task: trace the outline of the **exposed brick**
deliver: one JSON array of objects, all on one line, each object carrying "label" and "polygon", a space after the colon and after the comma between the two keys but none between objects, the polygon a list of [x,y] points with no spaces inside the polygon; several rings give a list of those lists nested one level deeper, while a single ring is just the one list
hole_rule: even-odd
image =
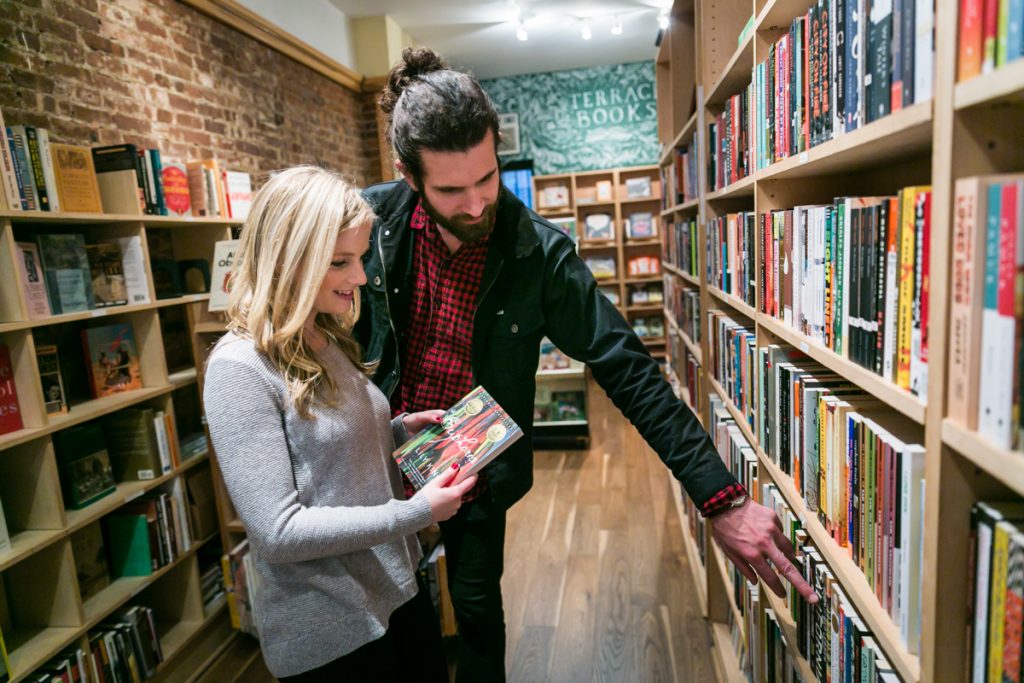
[{"label": "exposed brick", "polygon": [[269,172],[297,163],[317,163],[339,170],[362,185],[380,179],[380,167],[376,114],[372,97],[353,93],[177,0],[45,0],[15,0],[0,0],[0,107],[8,123],[28,123],[48,127],[55,141],[92,145],[129,141],[160,148],[165,157],[184,160],[215,156],[227,166],[253,173],[257,186]]}]

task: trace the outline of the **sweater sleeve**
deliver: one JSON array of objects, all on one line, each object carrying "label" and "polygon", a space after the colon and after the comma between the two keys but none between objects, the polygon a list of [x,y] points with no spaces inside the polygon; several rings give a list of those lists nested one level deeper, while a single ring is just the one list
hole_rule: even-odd
[{"label": "sweater sleeve", "polygon": [[354,507],[310,507],[299,503],[284,424],[283,406],[278,392],[257,369],[242,361],[214,356],[208,366],[204,395],[208,424],[218,463],[230,496],[251,543],[261,558],[270,563],[303,561],[328,557],[365,549],[412,534],[430,523],[431,513],[428,501],[420,495],[406,501],[391,500],[382,505]]}]

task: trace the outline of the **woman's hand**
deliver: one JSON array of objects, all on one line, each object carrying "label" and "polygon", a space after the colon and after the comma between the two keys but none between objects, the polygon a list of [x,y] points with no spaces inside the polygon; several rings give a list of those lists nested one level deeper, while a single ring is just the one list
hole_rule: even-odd
[{"label": "woman's hand", "polygon": [[460,472],[458,463],[454,463],[448,472],[436,477],[425,485],[416,495],[426,497],[430,505],[432,514],[432,522],[446,521],[456,513],[461,505],[463,496],[470,491],[477,481],[477,475],[474,474],[455,484]]},{"label": "woman's hand", "polygon": [[407,414],[403,416],[403,424],[410,437],[414,436],[424,428],[440,423],[445,411],[441,410],[430,410],[421,412]]}]

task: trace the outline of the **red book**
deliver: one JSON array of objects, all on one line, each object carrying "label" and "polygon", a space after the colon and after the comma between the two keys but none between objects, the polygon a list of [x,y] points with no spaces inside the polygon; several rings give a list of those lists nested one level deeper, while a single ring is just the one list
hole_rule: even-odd
[{"label": "red book", "polygon": [[983,0],[982,29],[982,55],[981,72],[990,73],[995,69],[996,59],[996,49],[999,8],[1000,0]]},{"label": "red book", "polygon": [[959,26],[960,30],[959,43],[957,81],[963,81],[980,74],[982,66],[982,44],[983,40],[982,17],[984,0],[962,0],[960,9]]},{"label": "red book", "polygon": [[0,345],[0,434],[10,433],[22,429],[23,425],[14,379],[14,372],[9,350],[7,346]]}]

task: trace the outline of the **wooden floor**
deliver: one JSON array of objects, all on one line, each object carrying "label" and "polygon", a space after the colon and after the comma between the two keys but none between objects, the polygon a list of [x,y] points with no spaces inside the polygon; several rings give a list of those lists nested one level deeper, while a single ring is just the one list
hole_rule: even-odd
[{"label": "wooden floor", "polygon": [[714,681],[710,632],[699,611],[666,468],[598,388],[590,387],[591,450],[536,453],[535,484],[529,494],[509,511],[503,590],[508,628],[507,670],[510,682],[634,681],[640,683]]}]

